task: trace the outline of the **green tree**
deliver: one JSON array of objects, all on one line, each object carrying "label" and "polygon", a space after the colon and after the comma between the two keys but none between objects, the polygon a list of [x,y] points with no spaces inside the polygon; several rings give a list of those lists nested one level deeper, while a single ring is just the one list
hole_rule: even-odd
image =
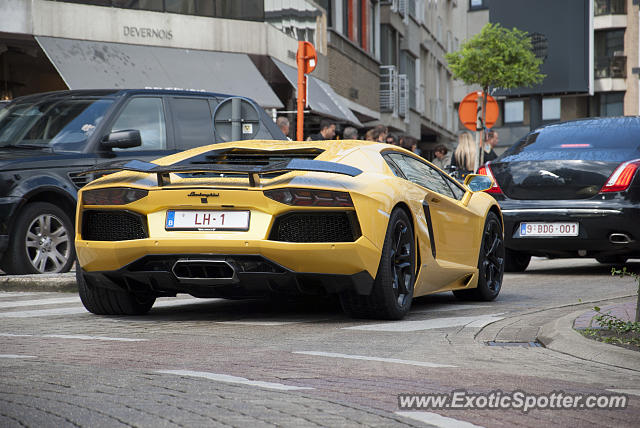
[{"label": "green tree", "polygon": [[[545,76],[540,73],[541,60],[534,55],[528,33],[514,28],[510,30],[496,24],[488,23],[482,28],[481,32],[462,44],[460,50],[445,55],[454,78],[463,81],[468,85],[478,84],[482,87],[484,104],[491,88],[501,88],[506,89],[525,86],[532,86],[541,82]],[[487,106],[483,105],[483,114]],[[485,116],[481,119],[485,124]]]}]

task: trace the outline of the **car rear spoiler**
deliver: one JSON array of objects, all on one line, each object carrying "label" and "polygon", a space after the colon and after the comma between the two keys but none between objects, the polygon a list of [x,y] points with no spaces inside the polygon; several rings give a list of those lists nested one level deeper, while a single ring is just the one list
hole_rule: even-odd
[{"label": "car rear spoiler", "polygon": [[206,164],[170,165],[164,166],[138,160],[118,161],[99,164],[88,170],[83,171],[82,174],[97,173],[111,173],[121,171],[129,171],[141,173],[156,174],[158,186],[171,185],[169,173],[199,173],[203,172],[220,173],[247,174],[250,186],[255,187],[260,184],[260,174],[294,171],[320,172],[340,174],[354,177],[362,173],[360,169],[350,166],[333,162],[302,159],[295,158],[287,161],[283,161],[261,166],[230,164]]}]

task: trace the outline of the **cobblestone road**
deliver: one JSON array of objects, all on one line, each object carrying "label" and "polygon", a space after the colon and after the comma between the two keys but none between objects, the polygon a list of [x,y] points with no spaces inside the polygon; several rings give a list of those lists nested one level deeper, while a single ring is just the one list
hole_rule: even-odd
[{"label": "cobblestone road", "polygon": [[[640,418],[640,372],[586,361],[540,347],[486,346],[488,338],[526,342],[544,322],[592,305],[583,303],[632,295],[635,286],[632,281],[611,278],[608,267],[585,261],[535,261],[525,274],[507,275],[500,299],[490,303],[461,303],[448,294],[419,299],[405,321],[387,323],[347,319],[335,301],[291,302],[204,300],[181,296],[175,299],[161,299],[147,317],[98,317],[85,312],[76,296],[62,293],[0,293],[0,426],[7,426],[110,426],[391,426],[432,424],[436,426],[538,426],[543,425],[636,427]],[[477,393],[520,390],[537,395],[557,391],[586,395],[624,389],[630,396],[629,406],[623,410],[533,410],[525,414],[517,410],[432,410],[399,414],[398,393],[447,393],[461,389]],[[631,270],[640,270],[640,264],[629,264]]]}]

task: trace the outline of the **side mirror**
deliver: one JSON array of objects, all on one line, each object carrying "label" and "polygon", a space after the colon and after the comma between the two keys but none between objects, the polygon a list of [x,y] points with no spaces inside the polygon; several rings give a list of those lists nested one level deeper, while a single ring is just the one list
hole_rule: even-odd
[{"label": "side mirror", "polygon": [[112,132],[105,137],[101,142],[101,146],[108,149],[119,148],[129,148],[141,146],[142,142],[140,132],[137,130],[123,130],[119,131]]},{"label": "side mirror", "polygon": [[493,184],[493,180],[489,177],[485,175],[470,174],[465,177],[464,183],[472,192],[478,192],[488,190]]}]

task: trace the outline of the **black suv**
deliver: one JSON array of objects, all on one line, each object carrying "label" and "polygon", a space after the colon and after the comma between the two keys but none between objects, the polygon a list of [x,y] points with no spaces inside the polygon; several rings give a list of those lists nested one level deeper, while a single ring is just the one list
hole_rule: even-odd
[{"label": "black suv", "polygon": [[211,93],[173,90],[84,90],[55,92],[21,97],[0,109],[0,268],[10,274],[66,272],[75,260],[73,227],[77,190],[96,177],[81,173],[100,162],[133,159],[151,160],[191,148],[218,142],[248,138],[286,140],[285,136],[263,109],[249,99]]}]

